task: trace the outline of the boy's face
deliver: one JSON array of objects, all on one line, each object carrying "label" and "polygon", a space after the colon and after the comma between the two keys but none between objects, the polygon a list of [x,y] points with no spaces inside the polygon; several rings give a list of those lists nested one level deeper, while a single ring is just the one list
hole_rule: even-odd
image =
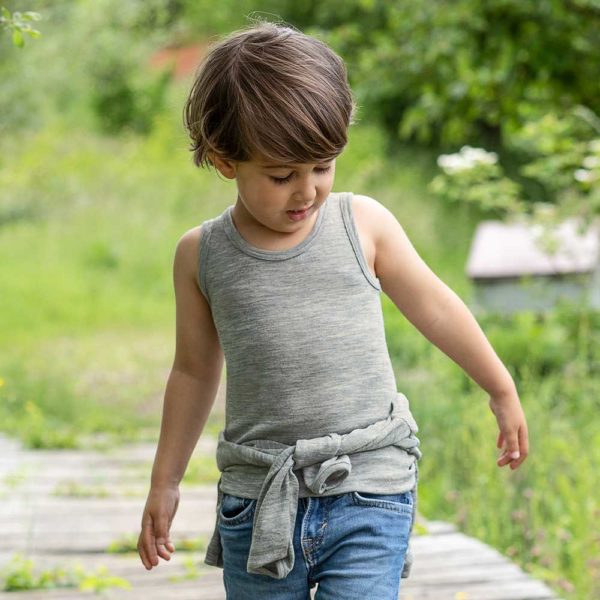
[{"label": "boy's face", "polygon": [[[238,196],[234,211],[234,218],[242,224],[266,235],[272,232],[289,233],[311,230],[320,207],[327,199],[333,186],[335,171],[335,159],[324,163],[278,164],[257,158],[249,161],[230,161],[214,158],[215,167],[226,177],[237,181]],[[309,209],[300,217],[293,218],[288,211],[305,209]]]}]

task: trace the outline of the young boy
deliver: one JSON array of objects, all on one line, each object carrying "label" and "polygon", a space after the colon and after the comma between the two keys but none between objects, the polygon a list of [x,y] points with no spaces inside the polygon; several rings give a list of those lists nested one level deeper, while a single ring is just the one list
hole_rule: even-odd
[{"label": "young boy", "polygon": [[411,561],[409,542],[416,510],[419,450],[418,428],[404,395],[398,392],[385,338],[379,294],[385,292],[413,325],[458,364],[490,395],[490,407],[498,421],[497,446],[506,449],[496,464],[516,469],[528,455],[527,425],[514,382],[464,303],[422,262],[394,215],[370,196],[333,192],[336,157],[343,151],[355,109],[343,61],[323,43],[290,27],[264,23],[233,33],[213,46],[201,65],[185,107],[185,122],[191,136],[195,165],[215,167],[224,177],[237,181],[237,200],[220,215],[185,233],[177,244],[174,262],[176,305],[176,354],[166,389],[161,431],[137,549],[147,570],[175,551],[168,533],[179,502],[179,483],[214,402],[225,360],[227,365],[226,424],[219,437],[216,460],[220,471],[216,524],[204,562],[222,568],[227,598],[309,598],[309,589],[318,583],[316,598],[397,599],[401,577],[408,577]]}]

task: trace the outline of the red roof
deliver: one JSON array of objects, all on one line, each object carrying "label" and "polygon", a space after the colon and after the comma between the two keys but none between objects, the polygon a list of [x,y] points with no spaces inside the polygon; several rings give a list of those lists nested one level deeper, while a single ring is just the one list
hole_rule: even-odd
[{"label": "red roof", "polygon": [[196,70],[206,51],[207,43],[199,43],[178,47],[167,47],[159,50],[152,55],[149,61],[150,66],[157,69],[164,68],[170,64],[174,65],[174,69],[173,76],[175,80],[183,79],[193,74]]}]

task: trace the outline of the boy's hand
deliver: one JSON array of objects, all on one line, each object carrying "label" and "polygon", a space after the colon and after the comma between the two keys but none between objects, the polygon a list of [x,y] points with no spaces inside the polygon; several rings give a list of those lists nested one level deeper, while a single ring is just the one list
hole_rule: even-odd
[{"label": "boy's hand", "polygon": [[169,531],[179,503],[179,490],[177,486],[164,488],[151,488],[144,510],[141,525],[142,529],[138,539],[137,548],[142,562],[147,570],[151,570],[153,566],[159,566],[159,556],[165,560],[170,560],[171,554],[176,550],[169,538]]},{"label": "boy's hand", "polygon": [[527,425],[525,416],[517,392],[513,392],[505,395],[490,396],[489,405],[496,418],[500,430],[497,441],[497,447],[504,449],[497,461],[499,467],[509,464],[512,471],[518,468],[528,455],[529,450]]}]

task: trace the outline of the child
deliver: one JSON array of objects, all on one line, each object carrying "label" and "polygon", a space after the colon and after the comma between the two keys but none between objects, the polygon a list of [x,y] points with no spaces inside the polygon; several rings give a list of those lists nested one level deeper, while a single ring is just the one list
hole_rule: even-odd
[{"label": "child", "polygon": [[380,296],[383,290],[415,326],[468,373],[487,392],[500,429],[496,446],[506,448],[497,465],[517,468],[528,454],[527,424],[513,381],[464,303],[420,259],[394,215],[372,197],[332,191],[336,158],[344,149],[355,109],[343,61],[325,44],[290,27],[265,22],[233,33],[213,46],[201,65],[185,107],[185,123],[190,133],[196,166],[213,165],[224,177],[237,181],[237,200],[220,215],[185,233],[177,244],[174,261],[176,308],[176,353],[166,388],[162,426],[137,548],[147,570],[175,552],[168,533],[179,502],[178,486],[213,404],[227,358],[226,426],[219,436],[216,460],[220,471],[215,529],[204,562],[222,568],[227,599],[309,599],[311,587],[317,584],[316,599],[396,599],[411,562],[409,543],[416,510],[419,450],[418,428],[404,395],[398,392],[385,338]]}]

